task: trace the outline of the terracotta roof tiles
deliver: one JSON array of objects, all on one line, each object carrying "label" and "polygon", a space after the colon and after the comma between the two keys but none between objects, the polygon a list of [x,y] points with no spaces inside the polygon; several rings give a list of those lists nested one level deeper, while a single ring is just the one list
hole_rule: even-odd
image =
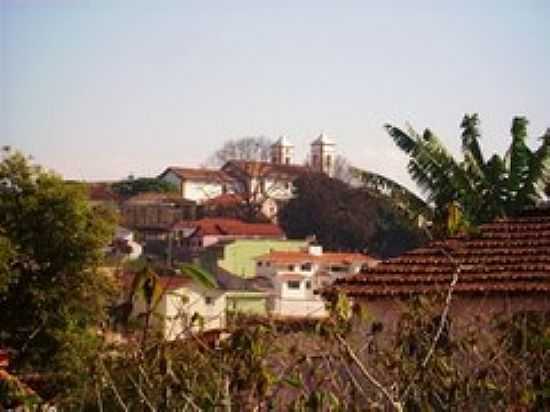
[{"label": "terracotta roof tiles", "polygon": [[289,164],[279,164],[267,162],[238,160],[231,160],[224,165],[223,169],[228,171],[230,174],[230,170],[235,168],[239,170],[243,173],[251,177],[261,177],[272,176],[289,178],[293,179],[305,174],[311,172],[311,169],[305,166]]},{"label": "terracotta roof tiles", "polygon": [[318,262],[328,264],[339,264],[362,263],[373,263],[377,261],[373,258],[365,254],[357,253],[325,252],[321,255],[317,256],[304,251],[273,251],[268,254],[265,254],[258,257],[255,260],[267,261],[277,263],[287,263]]},{"label": "terracotta roof tiles", "polygon": [[284,237],[284,233],[278,225],[266,223],[247,223],[237,219],[225,218],[205,218],[195,221],[179,221],[172,226],[172,230],[191,229],[196,229],[199,235],[240,236],[249,236]]},{"label": "terracotta roof tiles", "polygon": [[402,296],[421,293],[430,293],[447,290],[456,267],[446,253],[448,253],[460,268],[459,280],[455,289],[456,293],[471,294],[504,293],[550,293],[550,209],[541,209],[536,216],[532,210],[531,215],[499,219],[479,227],[479,233],[472,235],[460,235],[441,241],[433,242],[426,247],[411,251],[399,257],[382,262],[378,266],[366,269],[354,276],[338,280],[323,292],[328,294],[338,292],[343,292],[351,296],[379,297],[384,296]]},{"label": "terracotta roof tiles", "polygon": [[233,179],[223,171],[215,169],[199,168],[168,167],[160,176],[162,176],[171,171],[172,172],[182,179],[186,180],[205,181],[212,182],[210,181],[219,182],[229,182]]}]

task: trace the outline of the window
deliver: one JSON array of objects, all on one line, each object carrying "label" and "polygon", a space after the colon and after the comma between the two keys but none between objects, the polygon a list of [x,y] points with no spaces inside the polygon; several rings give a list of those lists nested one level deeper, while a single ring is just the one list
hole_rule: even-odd
[{"label": "window", "polygon": [[312,269],[312,263],[308,262],[301,264],[301,270],[304,271],[310,272]]},{"label": "window", "polygon": [[331,266],[330,270],[331,272],[335,272],[339,273],[346,272],[348,271],[348,267],[344,266]]},{"label": "window", "polygon": [[208,296],[205,296],[204,301],[205,299],[205,304],[208,305],[213,305],[214,302],[212,297]]},{"label": "window", "polygon": [[295,290],[300,289],[300,281],[288,281],[287,284],[288,289],[293,289]]},{"label": "window", "polygon": [[305,285],[306,289],[310,290],[311,288],[311,281],[309,280],[308,279],[305,283]]},{"label": "window", "polygon": [[295,265],[291,264],[289,265],[288,266],[288,271],[292,271],[291,272],[295,270]]},{"label": "window", "polygon": [[258,261],[257,264],[258,267],[261,267],[263,263],[262,261]]},{"label": "window", "polygon": [[266,261],[265,264],[266,267],[270,267],[270,265],[271,265],[269,261]]}]

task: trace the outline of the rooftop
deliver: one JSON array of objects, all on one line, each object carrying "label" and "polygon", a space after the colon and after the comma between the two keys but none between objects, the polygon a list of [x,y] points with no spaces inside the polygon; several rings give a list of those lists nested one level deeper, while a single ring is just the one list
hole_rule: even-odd
[{"label": "rooftop", "polygon": [[339,264],[362,263],[375,263],[377,260],[365,254],[357,253],[324,252],[320,255],[311,254],[306,251],[273,251],[267,254],[258,257],[254,260],[261,261],[267,261],[275,263],[290,263],[317,262],[327,264]]},{"label": "rooftop", "polygon": [[182,179],[186,180],[223,182],[228,182],[232,180],[226,173],[218,169],[196,168],[168,167],[160,176],[160,177],[164,176],[167,172],[172,172]]},{"label": "rooftop", "polygon": [[311,171],[308,167],[304,166],[289,164],[279,164],[267,162],[238,160],[230,160],[222,168],[230,173],[230,170],[235,168],[240,170],[243,173],[251,177],[263,177],[268,176],[292,178],[296,178],[306,173],[310,173]]},{"label": "rooftop", "polygon": [[284,233],[278,225],[267,223],[247,223],[238,219],[226,218],[204,218],[199,220],[185,221],[184,220],[177,222],[172,226],[172,230],[196,229],[193,234],[208,235],[231,236],[256,236],[275,237],[277,238],[284,237]]},{"label": "rooftop", "polygon": [[352,277],[336,281],[332,287],[326,290],[327,293],[343,292],[351,296],[403,296],[438,292],[447,290],[457,266],[460,267],[459,280],[454,290],[456,293],[473,295],[505,293],[512,294],[536,293],[545,294],[550,293],[550,210],[539,210],[522,216],[496,220],[492,223],[480,226],[478,235],[458,235],[442,241],[434,241],[426,247],[414,250],[399,257],[387,260]]}]

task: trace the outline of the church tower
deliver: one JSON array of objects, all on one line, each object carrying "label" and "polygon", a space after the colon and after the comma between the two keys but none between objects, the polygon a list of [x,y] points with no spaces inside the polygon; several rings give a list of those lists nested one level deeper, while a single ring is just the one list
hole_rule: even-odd
[{"label": "church tower", "polygon": [[324,173],[332,177],[334,170],[335,156],[336,154],[335,149],[336,143],[322,132],[311,144],[311,166],[314,171]]},{"label": "church tower", "polygon": [[290,143],[286,137],[282,136],[271,146],[271,157],[272,163],[277,164],[292,164],[293,162],[294,146]]}]

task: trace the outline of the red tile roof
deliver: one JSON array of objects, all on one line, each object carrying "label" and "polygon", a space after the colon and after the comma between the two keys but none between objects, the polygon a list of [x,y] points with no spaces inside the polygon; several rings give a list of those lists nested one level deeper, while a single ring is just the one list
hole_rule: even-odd
[{"label": "red tile roof", "polygon": [[93,201],[116,202],[121,200],[120,196],[112,190],[111,184],[102,182],[97,183],[89,183],[88,185],[89,195],[89,199]]},{"label": "red tile roof", "polygon": [[187,180],[203,181],[214,182],[228,182],[232,181],[231,177],[224,172],[216,169],[198,168],[168,167],[159,177],[163,176],[167,173],[171,171],[182,179]]},{"label": "red tile roof", "polygon": [[179,221],[172,226],[172,230],[191,229],[196,228],[198,235],[241,236],[254,236],[277,237],[283,237],[284,233],[280,227],[274,224],[252,223],[247,223],[237,219],[225,218],[205,218],[195,221]]},{"label": "red tile roof", "polygon": [[221,207],[230,207],[237,206],[243,203],[244,199],[242,195],[233,193],[226,193],[207,200],[202,204],[206,206]]},{"label": "red tile roof", "polygon": [[422,293],[429,293],[447,290],[456,267],[446,253],[460,266],[459,280],[455,288],[456,293],[471,294],[504,293],[550,293],[550,209],[541,209],[528,216],[499,219],[492,223],[480,226],[478,235],[460,235],[441,241],[433,242],[426,247],[414,250],[396,258],[387,260],[352,277],[338,280],[325,293],[343,292],[351,296],[401,296]]},{"label": "red tile roof", "polygon": [[288,263],[317,262],[327,264],[339,264],[362,263],[373,263],[377,262],[376,259],[364,254],[358,253],[325,252],[318,256],[310,254],[305,251],[273,251],[267,254],[258,257],[254,260],[261,261],[267,261],[275,263]]},{"label": "red tile roof", "polygon": [[254,161],[236,160],[231,160],[224,165],[222,169],[228,171],[230,174],[232,169],[237,169],[249,177],[264,177],[268,176],[279,177],[284,177],[294,179],[306,173],[312,173],[311,169],[305,166],[286,164],[278,164],[267,162]]}]

